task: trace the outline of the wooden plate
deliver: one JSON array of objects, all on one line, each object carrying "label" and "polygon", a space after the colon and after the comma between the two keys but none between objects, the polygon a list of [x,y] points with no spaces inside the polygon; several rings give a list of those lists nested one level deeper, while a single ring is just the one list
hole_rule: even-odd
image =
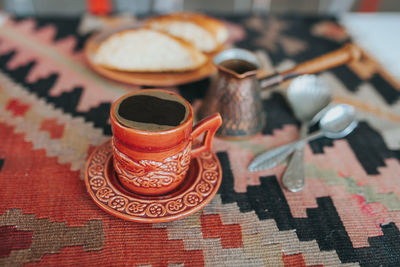
[{"label": "wooden plate", "polygon": [[212,62],[212,59],[215,53],[207,55],[208,59],[206,63],[196,70],[181,72],[131,72],[114,70],[95,64],[92,59],[95,51],[102,41],[110,35],[121,30],[132,28],[137,28],[134,26],[126,26],[93,35],[86,41],[84,51],[85,57],[88,64],[93,70],[105,77],[111,79],[121,82],[135,85],[156,86],[174,86],[196,81],[210,76],[216,69]]}]

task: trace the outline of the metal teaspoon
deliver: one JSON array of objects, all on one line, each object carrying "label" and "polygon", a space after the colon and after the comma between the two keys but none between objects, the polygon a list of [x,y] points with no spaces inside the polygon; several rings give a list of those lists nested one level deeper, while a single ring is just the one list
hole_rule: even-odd
[{"label": "metal teaspoon", "polygon": [[296,147],[305,143],[321,137],[325,137],[333,139],[343,138],[352,132],[358,124],[354,107],[346,104],[339,104],[327,110],[327,111],[321,118],[320,123],[319,121],[320,130],[298,141],[290,143],[286,145],[275,148],[258,155],[247,168],[252,172],[264,170],[274,167],[282,162],[293,152]]},{"label": "metal teaspoon", "polygon": [[[332,101],[332,93],[329,87],[320,79],[315,75],[303,75],[294,79],[290,84],[287,91],[287,98],[289,103],[292,108],[297,119],[301,120],[300,135],[300,139],[304,138],[307,134],[309,125],[318,122],[313,118]],[[290,191],[295,192],[302,190],[304,186],[305,176],[303,158],[303,152],[304,146],[299,145],[295,150],[290,158],[289,158],[287,167],[283,175],[282,180],[283,185]]]}]

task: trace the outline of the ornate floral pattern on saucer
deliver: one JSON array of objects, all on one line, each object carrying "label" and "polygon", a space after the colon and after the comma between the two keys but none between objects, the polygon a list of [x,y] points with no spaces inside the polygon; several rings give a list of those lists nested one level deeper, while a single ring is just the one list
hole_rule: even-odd
[{"label": "ornate floral pattern on saucer", "polygon": [[85,170],[85,182],[88,193],[97,205],[107,212],[122,219],[139,222],[148,223],[154,223],[165,222],[175,220],[194,213],[204,207],[214,196],[218,190],[222,180],[222,170],[218,159],[214,153],[210,152],[205,152],[191,161],[186,180],[181,186],[170,193],[158,196],[145,196],[134,193],[124,188],[120,183],[117,177],[113,165],[111,140],[104,143],[95,149],[88,159]]}]

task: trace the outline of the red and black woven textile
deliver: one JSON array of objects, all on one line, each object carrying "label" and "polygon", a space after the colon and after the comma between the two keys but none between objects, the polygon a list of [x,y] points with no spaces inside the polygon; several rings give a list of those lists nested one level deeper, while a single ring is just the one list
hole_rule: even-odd
[{"label": "red and black woven textile", "polygon": [[[87,194],[82,175],[87,156],[96,147],[110,138],[109,110],[112,102],[123,94],[141,86],[129,86],[108,80],[93,72],[85,63],[82,48],[89,35],[78,34],[80,19],[48,18],[6,18],[0,27],[0,266],[36,265],[41,266],[117,266],[121,265],[186,266],[400,266],[400,83],[392,78],[374,59],[366,54],[362,61],[326,71],[318,75],[334,90],[334,102],[353,104],[357,109],[360,125],[348,137],[338,140],[320,138],[308,144],[305,149],[306,187],[298,193],[287,192],[280,182],[285,164],[263,172],[249,173],[246,167],[258,152],[295,140],[298,136],[299,123],[285,100],[284,94],[287,83],[263,95],[263,106],[267,115],[263,133],[245,141],[231,141],[215,138],[214,149],[222,165],[223,179],[218,193],[204,209],[180,220],[158,224],[142,224],[121,220],[101,210]],[[252,17],[225,18],[232,32],[234,45],[252,50],[263,57],[266,65],[284,68],[338,48],[352,40],[334,18],[284,16],[280,17]],[[211,79],[204,80],[169,88],[185,97],[195,108],[200,105]]]}]

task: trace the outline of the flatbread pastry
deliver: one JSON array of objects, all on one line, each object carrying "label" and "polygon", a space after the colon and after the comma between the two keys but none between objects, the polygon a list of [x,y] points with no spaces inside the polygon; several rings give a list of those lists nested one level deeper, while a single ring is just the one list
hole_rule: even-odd
[{"label": "flatbread pastry", "polygon": [[207,53],[214,52],[224,44],[228,38],[228,31],[226,26],[221,21],[206,15],[195,13],[174,13],[160,16],[149,19],[146,23],[146,25],[154,29],[166,32],[170,34],[183,39],[189,42],[202,51]]},{"label": "flatbread pastry", "polygon": [[122,71],[143,72],[157,72],[180,71],[187,71],[196,69],[206,62],[206,56],[192,45],[185,41],[160,31],[145,28],[134,29],[126,30],[112,34],[100,44],[95,53],[93,59],[94,63],[108,68]]}]

